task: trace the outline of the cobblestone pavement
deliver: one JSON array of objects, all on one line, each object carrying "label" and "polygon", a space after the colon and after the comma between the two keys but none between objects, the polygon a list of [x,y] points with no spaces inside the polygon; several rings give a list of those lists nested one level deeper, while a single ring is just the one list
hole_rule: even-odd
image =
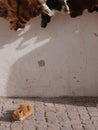
[{"label": "cobblestone pavement", "polygon": [[[19,98],[21,99],[15,98],[0,98],[0,130],[98,130],[98,98],[85,98],[76,97],[78,98],[69,97],[65,98],[53,98],[49,99],[45,98]],[[12,117],[12,112],[18,108],[21,103],[31,104],[34,108],[34,115],[23,121],[14,121]]]}]

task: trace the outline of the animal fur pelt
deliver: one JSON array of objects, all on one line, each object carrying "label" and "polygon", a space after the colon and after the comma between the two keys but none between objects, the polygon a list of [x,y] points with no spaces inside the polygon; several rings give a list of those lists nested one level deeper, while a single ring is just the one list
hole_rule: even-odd
[{"label": "animal fur pelt", "polygon": [[96,6],[90,9],[88,9],[88,13],[89,11],[91,13],[95,11],[98,12],[98,6]]},{"label": "animal fur pelt", "polygon": [[70,11],[70,16],[73,17],[79,16],[82,15],[84,10],[86,9],[90,11],[90,9],[94,9],[94,6],[95,8],[98,4],[98,0],[67,0],[67,3],[69,7]]},{"label": "animal fur pelt", "polygon": [[[98,0],[47,0],[47,1],[46,3],[51,10],[55,9],[56,10],[61,11],[63,5],[64,6],[65,4],[65,11],[68,11],[68,14],[72,17],[74,17],[82,15],[84,10],[86,9],[90,12],[97,11],[98,13]],[[41,14],[41,20],[42,18],[41,23],[41,27],[45,28],[50,21],[51,21],[51,17],[48,15],[44,13]]]},{"label": "animal fur pelt", "polygon": [[15,30],[17,30],[19,28],[24,28],[26,24],[30,19],[39,15],[43,12],[49,15],[53,15],[51,10],[46,6],[45,1],[46,0],[0,0],[0,17],[2,17],[8,20],[10,24],[10,29]]},{"label": "animal fur pelt", "polygon": [[15,27],[18,20],[17,13],[17,9],[18,5],[17,0],[0,0],[0,17],[2,17],[8,20],[10,24],[10,29],[12,29],[17,28]]},{"label": "animal fur pelt", "polygon": [[[60,10],[68,11],[66,5],[65,0],[47,0],[46,3],[48,7],[52,10],[53,10],[62,11]],[[41,27],[45,28],[47,25],[51,20],[51,16],[48,15],[42,12],[41,17]]]}]

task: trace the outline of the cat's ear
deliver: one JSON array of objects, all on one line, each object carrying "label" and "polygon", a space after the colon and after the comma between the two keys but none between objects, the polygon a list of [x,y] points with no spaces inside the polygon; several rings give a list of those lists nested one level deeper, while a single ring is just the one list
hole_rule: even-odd
[{"label": "cat's ear", "polygon": [[23,114],[23,111],[21,109],[17,112],[19,112],[19,114]]},{"label": "cat's ear", "polygon": [[28,104],[27,106],[27,109],[28,111],[32,109],[31,108]]}]

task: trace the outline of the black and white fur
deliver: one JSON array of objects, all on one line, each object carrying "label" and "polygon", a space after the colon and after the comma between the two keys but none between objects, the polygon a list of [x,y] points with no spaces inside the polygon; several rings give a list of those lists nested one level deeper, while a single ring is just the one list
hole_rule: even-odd
[{"label": "black and white fur", "polygon": [[[64,10],[66,13],[66,10],[69,14],[69,7],[67,5],[67,0],[47,0],[46,3],[49,8],[49,9],[54,10],[60,11]],[[47,25],[51,20],[51,16],[48,15],[44,13],[42,13],[41,16],[41,27],[45,28]]]},{"label": "black and white fur", "polygon": [[98,12],[98,6],[96,6],[90,9],[88,9],[88,12],[91,13],[95,11]]}]

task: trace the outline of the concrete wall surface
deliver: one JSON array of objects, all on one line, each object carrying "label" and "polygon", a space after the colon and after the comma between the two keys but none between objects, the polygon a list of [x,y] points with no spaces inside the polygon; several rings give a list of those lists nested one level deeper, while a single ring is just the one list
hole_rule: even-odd
[{"label": "concrete wall surface", "polygon": [[16,31],[18,32],[10,31],[9,29],[7,21],[3,19],[0,19],[0,96],[10,96],[19,97],[23,96],[34,97],[38,96],[41,97],[47,97],[70,96],[98,96],[98,14],[96,13],[91,14],[86,12],[82,16],[74,19],[70,18],[67,14],[57,14],[53,17],[51,22],[46,29],[40,28],[40,16],[30,21],[24,30]]}]

